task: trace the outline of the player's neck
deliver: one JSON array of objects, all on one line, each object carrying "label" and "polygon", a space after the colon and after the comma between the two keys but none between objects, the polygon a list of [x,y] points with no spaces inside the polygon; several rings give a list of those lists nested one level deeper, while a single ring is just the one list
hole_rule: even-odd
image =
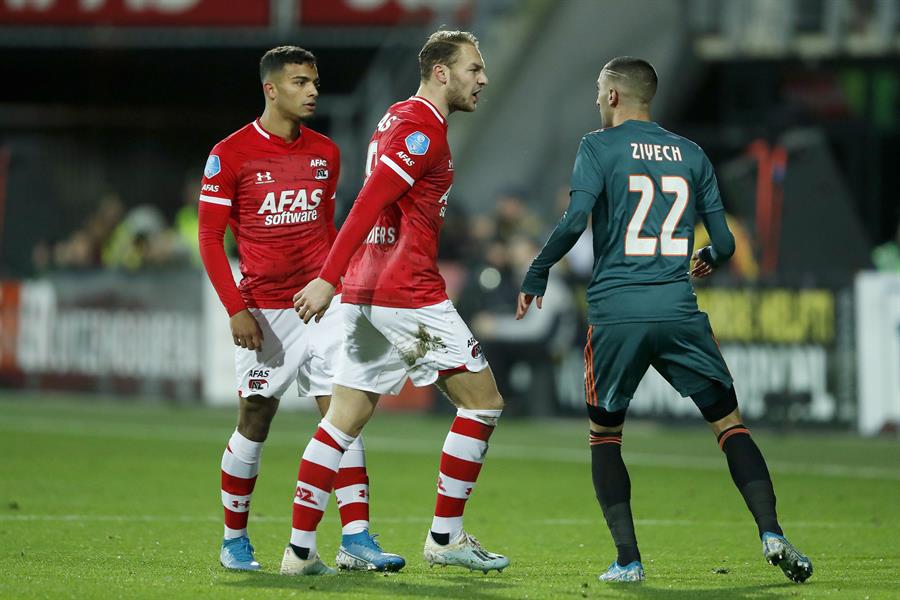
[{"label": "player's neck", "polygon": [[269,107],[266,108],[259,119],[260,124],[266,131],[277,136],[288,143],[295,141],[300,136],[300,122],[283,117]]},{"label": "player's neck", "polygon": [[442,94],[428,86],[426,83],[422,83],[419,87],[415,95],[423,98],[429,101],[435,106],[445,119],[448,117],[450,111],[448,103]]},{"label": "player's neck", "polygon": [[612,120],[612,126],[616,127],[629,120],[644,121],[648,122],[652,121],[651,117],[648,111],[642,110],[629,110],[615,113]]}]

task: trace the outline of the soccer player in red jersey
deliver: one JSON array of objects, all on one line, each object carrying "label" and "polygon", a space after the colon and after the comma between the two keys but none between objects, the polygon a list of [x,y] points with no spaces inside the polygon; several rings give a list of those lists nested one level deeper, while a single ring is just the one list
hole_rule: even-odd
[{"label": "soccer player in red jersey", "polygon": [[436,383],[459,409],[441,453],[437,501],[431,529],[425,537],[424,558],[431,564],[454,565],[476,570],[504,569],[509,563],[507,557],[489,552],[463,530],[463,508],[473,489],[486,454],[488,440],[501,414],[503,401],[479,344],[449,301],[436,263],[438,242],[453,179],[453,164],[446,137],[448,115],[454,111],[472,112],[488,80],[476,38],[468,32],[439,31],[431,35],[419,54],[421,84],[415,96],[391,106],[378,124],[368,147],[365,183],[318,276],[295,295],[294,305],[304,322],[325,317],[342,275],[345,339],[336,370],[331,406],[301,460],[298,485],[312,501],[295,505],[295,519],[306,532],[295,550],[301,558],[316,552],[316,528],[323,514],[321,500],[330,488],[343,453],[350,448],[373,413],[381,393],[398,393],[408,377],[417,387]]},{"label": "soccer player in red jersey", "polygon": [[[227,312],[236,349],[235,364],[240,407],[237,427],[226,446],[221,463],[221,494],[225,515],[225,533],[219,561],[228,569],[259,570],[246,532],[251,496],[259,469],[260,455],[281,396],[294,381],[301,396],[314,396],[323,415],[329,406],[333,374],[332,363],[340,348],[340,306],[336,300],[335,317],[304,325],[292,312],[292,294],[319,273],[337,232],[333,223],[335,190],[340,170],[339,148],[328,138],[302,125],[314,114],[319,93],[319,77],[314,54],[293,45],[268,50],[259,62],[266,107],[261,117],[216,144],[206,162],[199,205],[200,251],[205,268]],[[400,556],[384,553],[368,532],[368,480],[362,441],[358,439],[342,456],[334,484],[342,522],[342,544],[336,561],[342,568],[396,570],[406,564]],[[237,287],[223,245],[225,229],[230,225],[237,242],[242,280]],[[314,557],[304,565],[282,565],[282,573],[333,572]]]}]

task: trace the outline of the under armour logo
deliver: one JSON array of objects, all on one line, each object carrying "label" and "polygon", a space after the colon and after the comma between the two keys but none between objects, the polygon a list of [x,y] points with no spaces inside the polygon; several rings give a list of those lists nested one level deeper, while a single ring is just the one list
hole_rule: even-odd
[{"label": "under armour logo", "polygon": [[274,179],[271,176],[271,172],[265,171],[267,172],[257,172],[256,175],[257,180],[256,183],[259,184],[273,183]]}]

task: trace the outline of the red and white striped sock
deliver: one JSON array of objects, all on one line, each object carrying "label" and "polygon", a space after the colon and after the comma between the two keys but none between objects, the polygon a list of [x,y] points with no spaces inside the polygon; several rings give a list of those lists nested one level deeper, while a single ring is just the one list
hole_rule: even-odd
[{"label": "red and white striped sock", "polygon": [[359,533],[369,528],[369,483],[365,461],[365,454],[362,436],[356,438],[343,454],[334,483],[336,502],[339,508],[343,535],[349,535]]},{"label": "red and white striped sock", "polygon": [[323,418],[304,452],[300,464],[297,484],[293,507],[291,545],[308,549],[308,556],[303,558],[310,558],[316,554],[316,529],[325,511],[343,454],[355,439],[342,432]]},{"label": "red and white striped sock", "polygon": [[437,501],[431,531],[436,534],[448,534],[448,539],[451,543],[463,533],[463,514],[466,501],[473,490],[487,451],[488,441],[501,414],[502,410],[478,410],[459,409],[444,444],[441,457]]},{"label": "red and white striped sock", "polygon": [[224,538],[228,539],[246,536],[251,497],[258,474],[263,443],[250,440],[235,430],[231,437],[223,454],[221,465],[221,495],[225,516]]}]

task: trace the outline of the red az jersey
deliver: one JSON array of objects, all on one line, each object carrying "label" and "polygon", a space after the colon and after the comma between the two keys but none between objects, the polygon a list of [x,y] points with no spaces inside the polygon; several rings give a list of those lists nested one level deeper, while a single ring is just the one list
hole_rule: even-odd
[{"label": "red az jersey", "polygon": [[[349,225],[348,235],[339,238],[320,276],[335,284],[352,253],[343,282],[342,302],[394,307],[417,308],[435,304],[447,299],[444,281],[437,268],[438,240],[443,223],[453,176],[452,160],[446,137],[447,122],[434,105],[423,98],[415,96],[408,100],[394,104],[379,122],[368,146],[366,169],[367,180],[342,230]],[[361,247],[341,243],[349,236],[354,226],[360,226],[366,221],[365,237]],[[370,213],[380,208],[373,226],[364,213]],[[396,191],[390,198],[384,195],[385,187]]]},{"label": "red az jersey", "polygon": [[[200,198],[200,244],[203,261],[212,282],[230,316],[247,307],[272,308],[291,308],[294,294],[317,275],[336,235],[334,224],[334,198],[340,165],[339,149],[328,137],[302,126],[299,137],[291,144],[264,130],[256,120],[226,138],[214,147],[206,163]],[[234,284],[222,243],[226,223],[231,227],[237,242],[242,278],[239,289]]]}]

